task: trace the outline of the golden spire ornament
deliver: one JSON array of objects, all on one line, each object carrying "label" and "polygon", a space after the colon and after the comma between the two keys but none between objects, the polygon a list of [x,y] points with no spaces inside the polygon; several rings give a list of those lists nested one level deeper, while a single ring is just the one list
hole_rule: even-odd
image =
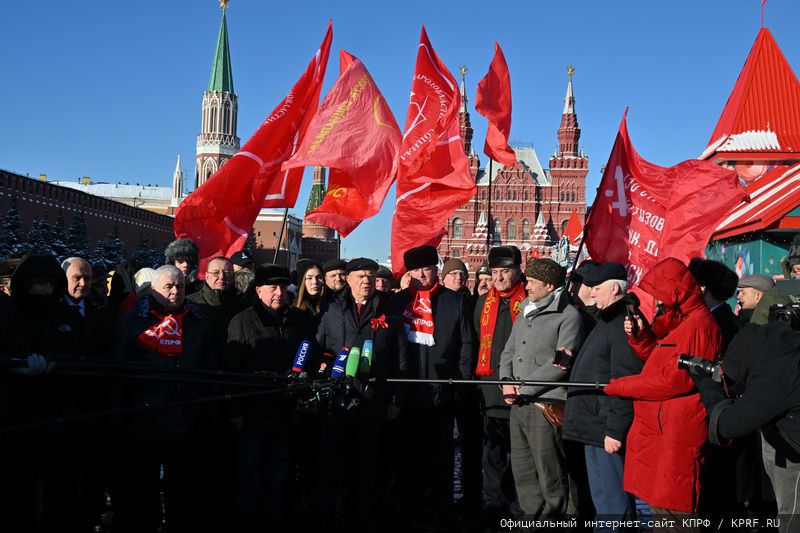
[{"label": "golden spire ornament", "polygon": [[219,0],[219,3],[223,10],[227,9],[229,4],[230,0]]},{"label": "golden spire ornament", "polygon": [[569,75],[570,79],[573,77],[575,70],[575,68],[571,65],[569,65],[567,69],[568,77]]}]

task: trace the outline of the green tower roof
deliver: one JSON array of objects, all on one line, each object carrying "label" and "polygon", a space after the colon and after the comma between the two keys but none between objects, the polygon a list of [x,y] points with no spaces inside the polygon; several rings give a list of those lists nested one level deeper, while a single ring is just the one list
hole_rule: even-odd
[{"label": "green tower roof", "polygon": [[208,91],[223,92],[233,93],[234,89],[227,28],[225,9],[223,7],[223,15],[220,27],[217,45],[208,88]]},{"label": "green tower roof", "polygon": [[311,190],[305,213],[307,214],[321,205],[325,195],[324,185],[319,183],[314,183]]}]

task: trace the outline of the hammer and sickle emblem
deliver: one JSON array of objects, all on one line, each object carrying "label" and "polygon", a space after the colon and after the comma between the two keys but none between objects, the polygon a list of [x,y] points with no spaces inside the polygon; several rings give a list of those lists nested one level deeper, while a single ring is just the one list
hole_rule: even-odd
[{"label": "hammer and sickle emblem", "polygon": [[326,194],[333,197],[337,199],[342,197],[346,194],[347,188],[343,187],[339,187],[333,189]]},{"label": "hammer and sickle emblem", "polygon": [[179,336],[178,327],[177,321],[173,317],[169,316],[160,324],[160,329],[162,332],[170,335]]},{"label": "hammer and sickle emblem", "polygon": [[373,103],[373,113],[376,124],[380,126],[391,127],[389,123],[384,122],[381,118],[380,111],[379,107],[381,102],[381,97],[377,96]]}]

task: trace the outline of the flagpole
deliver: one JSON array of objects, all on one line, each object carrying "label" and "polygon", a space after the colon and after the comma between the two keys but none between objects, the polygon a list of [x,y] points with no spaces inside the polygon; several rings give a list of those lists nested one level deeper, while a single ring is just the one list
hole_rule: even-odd
[{"label": "flagpole", "polygon": [[[288,207],[284,209],[284,213],[279,233],[275,251],[273,259],[273,263],[277,264],[278,255],[283,237],[284,232],[288,217]],[[288,241],[287,244],[287,256],[286,265],[288,268],[290,263],[289,258]]]},{"label": "flagpole", "polygon": [[487,249],[491,248],[491,241],[493,233],[493,220],[491,214],[492,188],[492,159],[490,156],[488,167],[488,190],[489,194],[487,214],[488,218],[487,225]]}]

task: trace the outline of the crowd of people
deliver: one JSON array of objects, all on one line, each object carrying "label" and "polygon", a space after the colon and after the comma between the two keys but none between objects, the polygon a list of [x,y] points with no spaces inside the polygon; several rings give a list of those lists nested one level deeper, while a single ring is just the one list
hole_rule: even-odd
[{"label": "crowd of people", "polygon": [[[550,259],[532,258],[523,266],[521,251],[513,246],[492,247],[470,290],[467,266],[455,257],[442,262],[433,246],[406,250],[401,280],[372,259],[298,261],[294,271],[277,264],[255,265],[246,252],[210,259],[199,273],[198,247],[183,237],[167,246],[164,266],[133,271],[125,265],[99,276],[85,259],[36,255],[0,261],[0,516],[6,531],[81,532],[85,531],[142,532],[423,529],[478,530],[497,528],[502,517],[616,519],[610,530],[637,530],[624,522],[635,518],[701,516],[720,519],[795,512],[800,466],[800,335],[783,321],[770,320],[770,308],[793,303],[767,275],[739,276],[718,261],[664,259],[649,270],[637,287],[655,300],[655,315],[645,317],[622,264],[585,261],[571,272]],[[800,277],[800,253],[786,261],[787,278]],[[724,378],[696,369],[720,360]],[[690,371],[677,365],[681,355],[700,358]],[[738,294],[738,315],[726,302]]]}]

